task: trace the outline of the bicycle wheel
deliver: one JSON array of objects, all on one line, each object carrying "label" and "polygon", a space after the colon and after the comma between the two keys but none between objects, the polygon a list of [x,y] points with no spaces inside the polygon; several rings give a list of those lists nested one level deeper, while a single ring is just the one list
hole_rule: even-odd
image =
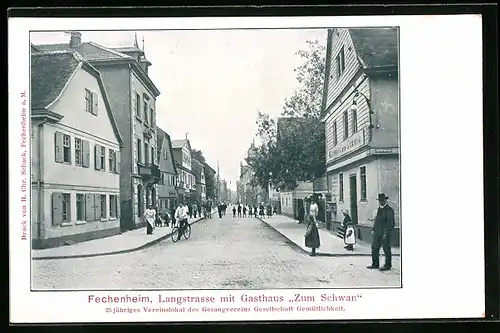
[{"label": "bicycle wheel", "polygon": [[178,235],[179,229],[178,227],[174,227],[172,230],[171,238],[174,243],[175,243],[179,240]]},{"label": "bicycle wheel", "polygon": [[188,223],[185,227],[183,235],[186,240],[190,238],[191,234],[191,225],[189,224]]}]

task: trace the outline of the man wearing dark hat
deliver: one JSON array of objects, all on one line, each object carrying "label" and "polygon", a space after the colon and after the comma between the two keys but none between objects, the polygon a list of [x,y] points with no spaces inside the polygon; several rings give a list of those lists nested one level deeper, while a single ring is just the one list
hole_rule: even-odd
[{"label": "man wearing dark hat", "polygon": [[372,265],[367,267],[370,269],[378,269],[380,264],[379,263],[380,249],[382,246],[385,256],[385,265],[379,269],[382,271],[390,270],[392,266],[391,239],[390,238],[391,232],[395,225],[394,210],[387,203],[388,198],[384,193],[378,194],[379,207],[377,211],[372,232],[373,238],[371,249],[372,251]]}]

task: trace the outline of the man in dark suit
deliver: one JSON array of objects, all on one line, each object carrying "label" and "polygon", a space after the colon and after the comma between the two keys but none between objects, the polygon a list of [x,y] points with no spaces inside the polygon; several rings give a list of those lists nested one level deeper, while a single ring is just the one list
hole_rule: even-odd
[{"label": "man in dark suit", "polygon": [[370,269],[378,269],[380,264],[379,263],[380,249],[382,246],[385,256],[385,265],[379,269],[382,271],[390,270],[392,266],[391,239],[391,232],[395,225],[394,210],[387,203],[388,198],[384,193],[378,194],[379,207],[377,211],[372,232],[373,238],[371,249],[372,251],[372,265],[367,267]]}]

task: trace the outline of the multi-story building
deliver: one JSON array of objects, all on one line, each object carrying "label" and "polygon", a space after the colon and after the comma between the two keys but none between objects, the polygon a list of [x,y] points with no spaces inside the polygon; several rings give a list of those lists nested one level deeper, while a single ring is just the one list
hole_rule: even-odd
[{"label": "multi-story building", "polygon": [[170,136],[160,128],[156,126],[157,136],[157,153],[158,163],[161,174],[160,180],[158,186],[158,191],[159,209],[167,208],[169,211],[176,207],[178,203],[178,198],[176,186],[177,170],[174,160],[174,156]]},{"label": "multi-story building", "polygon": [[196,192],[196,181],[192,169],[191,145],[188,139],[184,139],[182,140],[172,140],[172,145],[174,157],[174,161],[176,165],[177,173],[177,179],[176,181],[179,198],[190,204],[194,203]]},{"label": "multi-story building", "polygon": [[[358,224],[358,235],[361,239],[371,241],[370,235],[373,213],[377,206],[377,194],[382,192],[389,196],[389,204],[394,208],[396,216],[396,224],[399,225],[400,172],[399,151],[399,91],[398,68],[398,28],[341,28],[328,30],[325,84],[322,111],[322,119],[325,125],[326,141],[326,163],[328,191],[331,195],[330,204],[331,220],[338,223],[342,220],[341,209],[348,209],[354,222]],[[393,237],[395,241],[399,241],[399,237]]]},{"label": "multi-story building", "polygon": [[192,171],[195,177],[196,188],[196,192],[195,201],[198,203],[202,203],[206,201],[206,189],[205,172],[203,163],[199,162],[196,158],[192,158]]},{"label": "multi-story building", "polygon": [[155,108],[156,100],[160,93],[148,75],[148,69],[151,64],[145,57],[144,50],[139,48],[136,36],[132,47],[116,48],[110,48],[91,42],[82,42],[80,32],[71,32],[70,43],[47,45],[34,46],[43,52],[53,50],[76,50],[81,55],[100,72],[124,144],[121,151],[120,177],[121,223],[121,230],[130,230],[144,225],[143,215],[146,208],[149,204],[156,205],[157,199],[157,184],[160,179],[160,172],[156,162],[156,128],[155,124],[156,114]]},{"label": "multi-story building", "polygon": [[33,248],[43,248],[57,246],[70,242],[81,241],[118,234],[120,230],[120,185],[119,181],[120,161],[120,149],[122,141],[100,73],[75,51],[59,51],[55,52],[37,53],[31,55],[31,104],[32,138],[31,143],[32,217],[32,238]]},{"label": "multi-story building", "polygon": [[[215,202],[216,198],[216,172],[208,163],[204,163],[205,178],[206,186],[206,194],[207,200],[212,200],[210,201]],[[210,179],[210,184],[209,182]]]}]

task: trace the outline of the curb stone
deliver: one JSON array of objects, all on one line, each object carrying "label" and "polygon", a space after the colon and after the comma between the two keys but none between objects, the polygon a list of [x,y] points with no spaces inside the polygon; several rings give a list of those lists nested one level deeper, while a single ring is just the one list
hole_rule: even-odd
[{"label": "curb stone", "polygon": [[[258,218],[259,220],[285,238],[288,242],[294,249],[299,250],[304,254],[311,256],[311,252],[307,251],[299,245],[297,244],[288,237],[275,228],[264,220],[259,217]],[[353,257],[360,256],[367,257],[365,256],[371,257],[371,254],[367,253],[332,253],[318,252],[317,250],[316,255],[318,257]],[[399,253],[395,254],[392,254],[393,257],[400,257]],[[383,256],[382,252],[379,256]]]},{"label": "curb stone", "polygon": [[[152,246],[164,240],[172,235],[172,232],[170,232],[165,235],[144,244],[140,246],[135,248],[127,249],[116,251],[112,251],[99,253],[83,254],[72,255],[62,256],[56,256],[34,257],[30,258],[33,260],[48,260],[65,259],[88,258],[93,257],[114,255],[127,253],[139,251]],[[200,218],[189,224],[192,225],[196,223],[206,219]]]}]

